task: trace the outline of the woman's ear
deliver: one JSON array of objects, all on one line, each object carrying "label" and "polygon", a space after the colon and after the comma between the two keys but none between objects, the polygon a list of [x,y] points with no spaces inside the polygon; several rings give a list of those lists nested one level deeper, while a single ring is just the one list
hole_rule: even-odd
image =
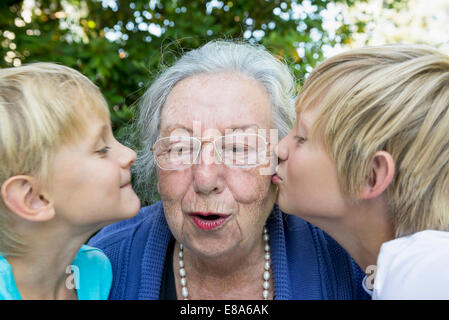
[{"label": "woman's ear", "polygon": [[53,218],[55,214],[54,206],[48,194],[39,190],[39,183],[37,179],[31,176],[21,175],[11,177],[2,184],[1,189],[1,195],[6,206],[11,212],[24,219],[30,221],[40,222],[41,221],[47,221]]},{"label": "woman's ear", "polygon": [[395,165],[392,155],[385,151],[377,151],[374,155],[368,168],[368,174],[365,181],[361,194],[360,199],[370,199],[375,198],[381,195],[388,187],[391,183],[393,179],[395,171]]}]

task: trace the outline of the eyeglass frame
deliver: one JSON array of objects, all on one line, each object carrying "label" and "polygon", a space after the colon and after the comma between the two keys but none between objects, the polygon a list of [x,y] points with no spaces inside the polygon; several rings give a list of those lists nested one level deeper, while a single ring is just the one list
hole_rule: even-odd
[{"label": "eyeglass frame", "polygon": [[[222,139],[222,138],[231,136],[247,135],[260,137],[264,142],[265,149],[264,152],[266,153],[268,149],[268,145],[270,144],[262,135],[254,133],[246,133],[242,134],[234,134],[219,136],[217,137],[201,138],[190,136],[172,136],[175,137],[179,137],[192,139],[196,140],[200,142],[199,150],[193,162],[185,167],[177,169],[170,169],[162,168],[159,164],[155,156],[155,161],[158,167],[163,170],[168,171],[174,171],[183,170],[188,168],[195,164],[195,162],[199,157],[202,151],[203,143],[212,143],[214,150],[215,155],[217,155],[220,160],[219,164],[222,164],[234,168],[243,168],[241,169],[249,168],[253,168],[262,165],[263,163],[252,165],[238,166],[234,166],[224,163],[215,143],[218,139]],[[150,151],[155,152],[155,146],[159,141],[165,139],[173,137],[169,136],[167,137],[163,137],[156,140],[152,148],[150,148]]]}]

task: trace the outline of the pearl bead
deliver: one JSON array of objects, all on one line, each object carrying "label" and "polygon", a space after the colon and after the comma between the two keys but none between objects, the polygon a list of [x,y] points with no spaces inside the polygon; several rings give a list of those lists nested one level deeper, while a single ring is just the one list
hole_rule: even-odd
[{"label": "pearl bead", "polygon": [[178,255],[180,259],[183,259],[183,251],[180,251]]},{"label": "pearl bead", "polygon": [[264,249],[265,249],[266,252],[269,252],[270,250],[270,246],[267,244],[266,244]]},{"label": "pearl bead", "polygon": [[269,291],[268,290],[264,290],[263,293],[263,295],[264,299],[268,299],[269,295]]},{"label": "pearl bead", "polygon": [[182,268],[184,267],[184,263],[183,260],[179,260],[179,267]]},{"label": "pearl bead", "polygon": [[266,241],[269,241],[269,235],[268,234],[264,234],[263,238],[265,242]]},{"label": "pearl bead", "polygon": [[186,298],[188,297],[188,292],[187,287],[184,286],[181,291],[183,292],[181,292],[183,297]]},{"label": "pearl bead", "polygon": [[271,284],[267,281],[264,281],[263,286],[264,289],[267,290],[269,289],[270,285]]},{"label": "pearl bead", "polygon": [[268,281],[270,278],[270,272],[269,271],[265,271],[263,276],[264,280]]},{"label": "pearl bead", "polygon": [[186,286],[186,278],[185,277],[181,277],[180,282],[182,286]]},{"label": "pearl bead", "polygon": [[265,260],[269,260],[270,258],[270,253],[265,253]]},{"label": "pearl bead", "polygon": [[179,274],[181,277],[185,277],[186,273],[184,268],[182,268],[179,270]]},{"label": "pearl bead", "polygon": [[265,270],[267,270],[267,272],[270,268],[270,263],[271,262],[267,261],[265,263]]}]

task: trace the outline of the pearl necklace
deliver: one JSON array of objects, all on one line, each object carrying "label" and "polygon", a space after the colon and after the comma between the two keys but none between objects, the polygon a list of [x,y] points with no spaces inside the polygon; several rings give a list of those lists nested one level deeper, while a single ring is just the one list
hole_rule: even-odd
[{"label": "pearl necklace", "polygon": [[[263,278],[263,296],[264,300],[268,300],[270,283],[269,281],[271,276],[270,271],[271,265],[270,260],[271,256],[269,242],[269,237],[267,228],[264,225],[263,235],[263,239],[265,243],[264,247],[265,253],[265,262]],[[181,289],[181,293],[184,298],[184,300],[188,300],[188,290],[186,284],[187,284],[186,275],[186,271],[184,265],[183,245],[184,244],[180,243],[179,250],[179,272]]]}]

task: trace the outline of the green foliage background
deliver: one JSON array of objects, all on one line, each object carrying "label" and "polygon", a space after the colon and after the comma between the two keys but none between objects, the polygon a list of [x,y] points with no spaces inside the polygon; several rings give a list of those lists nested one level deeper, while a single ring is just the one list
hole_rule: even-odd
[{"label": "green foliage background", "polygon": [[[24,26],[22,12],[24,1],[7,0],[0,3],[0,67],[12,66],[13,62],[3,59],[10,51],[14,52],[13,57],[24,63],[43,61],[58,62],[81,71],[98,85],[104,94],[110,106],[114,131],[120,134],[120,129],[127,125],[132,116],[132,107],[162,66],[171,64],[183,51],[196,48],[210,40],[218,38],[238,38],[261,43],[276,55],[286,60],[292,67],[300,83],[308,67],[312,67],[323,58],[322,45],[348,41],[351,35],[348,26],[343,24],[332,39],[324,28],[321,13],[330,1],[316,0],[306,1],[312,12],[295,16],[291,6],[301,5],[301,1],[257,0],[233,1],[189,1],[183,0],[155,1],[73,0],[69,1],[37,0],[32,11],[31,19]],[[72,18],[70,12],[64,12],[68,4],[83,11],[84,15],[71,24],[78,24],[80,32],[75,32],[63,25]],[[151,24],[163,28],[163,33],[159,36],[150,33],[147,27]],[[114,41],[107,40],[106,34],[112,31],[121,35]],[[304,48],[304,56],[300,57],[297,52],[298,47]],[[312,41],[311,30],[321,37]],[[344,2],[351,6],[354,0]]]},{"label": "green foliage background", "polygon": [[[163,67],[169,65],[186,50],[194,49],[213,39],[242,39],[263,44],[274,54],[289,63],[296,76],[300,85],[305,75],[319,61],[323,59],[322,46],[349,42],[351,38],[351,27],[342,23],[334,35],[323,29],[323,13],[330,1],[318,0],[294,1],[264,0],[226,1],[170,0],[166,1],[150,0],[117,0],[36,0],[33,6],[27,9],[26,2],[19,0],[1,0],[0,5],[0,67],[10,67],[14,65],[39,61],[57,62],[79,70],[97,84],[107,99],[110,108],[114,133],[120,139],[132,134],[130,124],[139,98],[151,81]],[[357,0],[334,0],[345,5],[353,5]],[[356,32],[363,32],[364,24],[359,24]],[[294,7],[301,8],[299,15]],[[301,55],[297,54],[300,47]]]}]

